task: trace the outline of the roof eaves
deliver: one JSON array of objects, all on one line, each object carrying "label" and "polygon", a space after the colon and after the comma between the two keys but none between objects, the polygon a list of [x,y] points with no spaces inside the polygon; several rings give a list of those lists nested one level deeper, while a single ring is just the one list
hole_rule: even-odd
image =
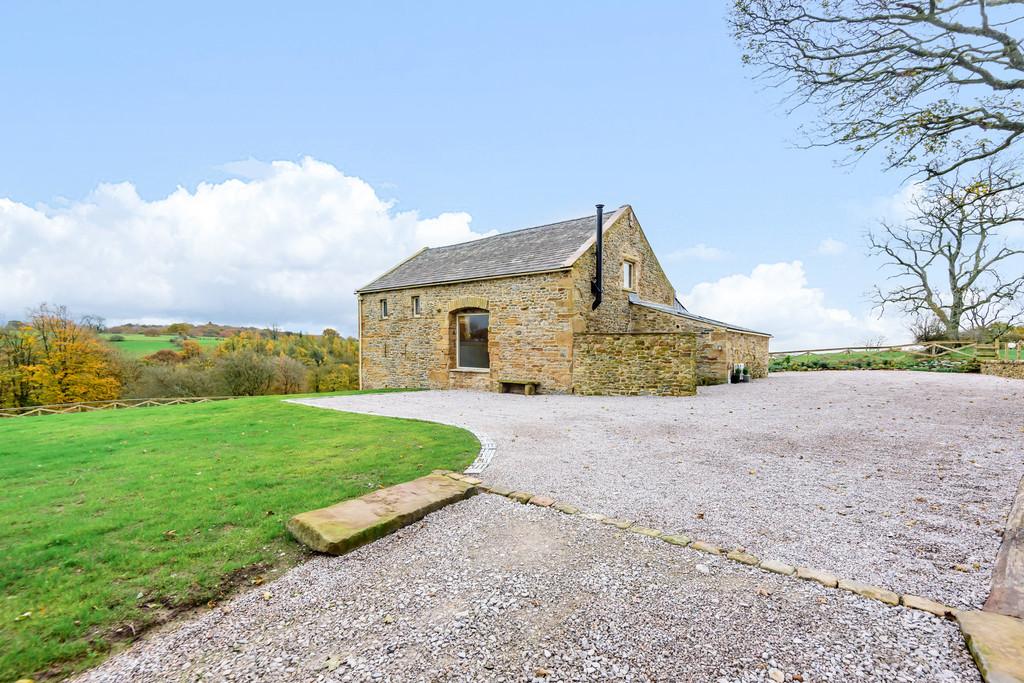
[{"label": "roof eaves", "polygon": [[528,270],[492,275],[430,281],[376,288],[371,287],[373,283],[355,292],[359,294],[366,294],[434,286],[500,279],[530,275],[536,275],[567,271],[569,267],[560,266],[553,268],[547,268],[535,270]]},{"label": "roof eaves", "polygon": [[716,327],[720,327],[727,330],[767,337],[773,337],[768,333],[745,328],[691,313],[686,310],[678,300],[675,302],[680,305],[677,307],[672,307],[642,300],[634,293],[629,293],[629,303],[637,305],[698,322],[702,322]]}]

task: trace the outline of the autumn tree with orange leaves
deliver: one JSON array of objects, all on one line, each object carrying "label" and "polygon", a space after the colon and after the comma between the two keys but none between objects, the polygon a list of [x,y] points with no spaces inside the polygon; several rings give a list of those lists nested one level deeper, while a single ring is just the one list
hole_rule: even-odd
[{"label": "autumn tree with orange leaves", "polygon": [[0,406],[19,406],[117,399],[122,389],[116,365],[109,352],[90,329],[74,321],[65,307],[51,307],[44,304],[33,312],[29,323],[9,325],[0,331]]}]

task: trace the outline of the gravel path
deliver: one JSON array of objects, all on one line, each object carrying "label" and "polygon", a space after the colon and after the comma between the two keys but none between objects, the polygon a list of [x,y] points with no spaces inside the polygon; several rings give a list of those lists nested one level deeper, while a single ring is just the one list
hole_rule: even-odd
[{"label": "gravel path", "polygon": [[693,535],[725,546],[742,545],[761,558],[815,566],[842,576],[940,600],[959,607],[980,607],[988,593],[991,567],[1014,490],[1024,470],[1024,382],[977,375],[871,371],[784,373],[750,384],[701,388],[699,396],[682,398],[542,396],[533,397],[452,391],[350,396],[303,401],[323,407],[434,420],[464,425],[491,436],[498,452],[482,476],[490,482],[550,495],[589,510]]},{"label": "gravel path", "polygon": [[689,550],[494,496],[482,495],[450,507],[398,533],[342,558],[320,557],[183,625],[146,639],[81,677],[82,681],[416,681],[765,681],[780,674],[804,681],[980,681],[954,624],[908,609],[886,607],[851,594],[755,570]]}]

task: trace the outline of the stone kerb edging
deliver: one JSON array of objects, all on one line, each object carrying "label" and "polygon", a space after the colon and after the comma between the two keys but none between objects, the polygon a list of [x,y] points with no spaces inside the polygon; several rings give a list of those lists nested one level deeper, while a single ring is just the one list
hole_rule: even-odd
[{"label": "stone kerb edging", "polygon": [[505,497],[520,503],[552,508],[564,514],[575,515],[581,518],[659,540],[669,544],[724,557],[728,560],[777,574],[816,582],[825,587],[849,591],[866,598],[892,606],[901,605],[908,608],[927,612],[939,617],[950,619],[955,618],[958,610],[942,603],[923,597],[910,594],[900,594],[884,588],[842,578],[815,568],[796,566],[773,560],[762,560],[739,547],[729,550],[708,542],[691,538],[685,534],[671,534],[658,529],[639,525],[629,520],[608,517],[599,513],[583,512],[575,506],[557,501],[550,497],[488,484],[477,478],[438,470],[452,478],[475,486],[481,491]]},{"label": "stone kerb edging", "polygon": [[480,443],[481,449],[476,459],[464,471],[465,474],[477,474],[481,473],[487,468],[496,452],[496,445],[490,437],[480,432],[465,427],[461,427],[474,434]]}]

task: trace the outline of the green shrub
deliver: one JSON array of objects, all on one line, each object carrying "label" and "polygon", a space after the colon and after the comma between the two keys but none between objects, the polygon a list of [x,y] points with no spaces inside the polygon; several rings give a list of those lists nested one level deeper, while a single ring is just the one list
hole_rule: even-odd
[{"label": "green shrub", "polygon": [[157,364],[142,367],[126,393],[129,397],[142,398],[163,398],[211,396],[225,393],[218,384],[217,377],[206,369],[192,364]]},{"label": "green shrub", "polygon": [[269,393],[275,379],[276,369],[273,359],[256,353],[250,350],[241,350],[224,355],[219,360],[216,373],[226,394],[234,396],[250,396],[263,395]]}]

